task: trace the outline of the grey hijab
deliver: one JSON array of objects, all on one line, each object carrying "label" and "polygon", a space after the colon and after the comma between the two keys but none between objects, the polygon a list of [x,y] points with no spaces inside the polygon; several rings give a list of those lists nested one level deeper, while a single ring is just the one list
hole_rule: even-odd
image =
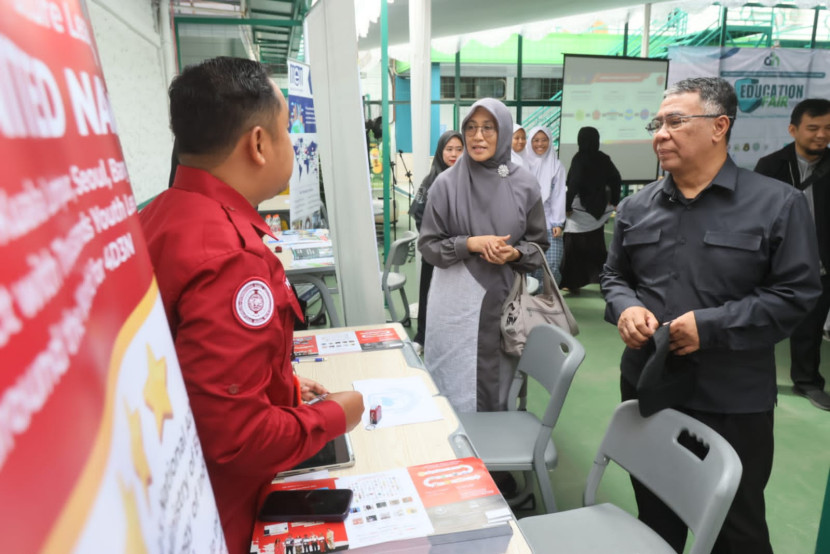
[{"label": "grey hijab", "polygon": [[510,234],[509,244],[514,244],[524,236],[526,213],[516,213],[510,204],[523,208],[533,204],[531,197],[540,198],[539,186],[534,176],[527,170],[511,161],[513,126],[512,116],[504,104],[494,98],[484,98],[475,103],[462,123],[462,131],[479,106],[489,112],[496,122],[498,135],[495,156],[483,162],[475,162],[466,151],[466,136],[464,136],[465,152],[450,169],[438,177],[450,182],[449,188],[458,200],[454,221],[458,235]]}]

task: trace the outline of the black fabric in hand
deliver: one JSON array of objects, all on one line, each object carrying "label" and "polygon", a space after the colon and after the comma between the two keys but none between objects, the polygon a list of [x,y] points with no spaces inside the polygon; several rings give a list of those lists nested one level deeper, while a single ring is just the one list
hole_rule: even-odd
[{"label": "black fabric in hand", "polygon": [[686,356],[676,356],[670,353],[670,333],[669,324],[660,326],[650,340],[646,347],[650,351],[637,384],[637,393],[639,400],[639,409],[642,416],[647,417],[663,409],[681,405],[692,396],[695,386],[695,376]]}]

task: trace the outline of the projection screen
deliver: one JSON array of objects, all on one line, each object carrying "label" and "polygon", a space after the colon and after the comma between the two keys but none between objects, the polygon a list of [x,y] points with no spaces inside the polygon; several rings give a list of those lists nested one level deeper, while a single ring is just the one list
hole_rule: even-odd
[{"label": "projection screen", "polygon": [[564,59],[562,104],[561,108],[559,157],[568,168],[577,149],[577,135],[580,128],[590,126],[598,128],[601,139],[601,150],[609,155],[620,171],[623,181],[627,183],[648,183],[657,177],[658,163],[652,148],[651,138],[644,127],[655,115],[661,102],[667,79],[668,60],[603,56],[590,56],[566,54]]}]

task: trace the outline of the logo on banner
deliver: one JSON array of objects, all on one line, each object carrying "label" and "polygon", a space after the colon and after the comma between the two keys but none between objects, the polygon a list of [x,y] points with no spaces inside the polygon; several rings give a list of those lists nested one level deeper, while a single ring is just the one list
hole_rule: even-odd
[{"label": "logo on banner", "polygon": [[768,56],[764,58],[764,65],[770,67],[779,67],[781,63],[780,58],[773,52]]},{"label": "logo on banner", "polygon": [[271,321],[274,311],[274,301],[272,293],[269,287],[263,280],[253,278],[247,281],[240,286],[235,296],[234,303],[234,314],[239,322],[243,325],[250,328],[259,328],[267,324]]},{"label": "logo on banner", "polygon": [[805,84],[788,84],[762,83],[760,79],[752,78],[743,78],[735,80],[735,86],[740,110],[745,113],[750,113],[761,107],[788,107],[790,100],[798,101],[804,97],[805,91]]},{"label": "logo on banner", "polygon": [[299,88],[303,87],[303,68],[298,65],[291,65],[291,77],[293,85]]}]

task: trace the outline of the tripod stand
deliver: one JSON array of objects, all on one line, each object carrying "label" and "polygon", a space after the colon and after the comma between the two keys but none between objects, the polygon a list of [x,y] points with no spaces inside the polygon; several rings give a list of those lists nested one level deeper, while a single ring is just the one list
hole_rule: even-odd
[{"label": "tripod stand", "polygon": [[391,212],[390,221],[392,229],[393,241],[397,239],[397,208],[396,193],[395,189],[397,185],[395,166],[395,162],[390,159],[389,163],[391,170],[392,181],[391,194]]},{"label": "tripod stand", "polygon": [[[412,212],[412,203],[415,191],[412,179],[412,173],[406,165],[402,150],[398,150],[398,154],[405,171],[405,175],[408,181],[408,213]],[[415,243],[413,242],[410,246],[410,251],[409,256],[414,259],[415,251],[414,253]],[[408,230],[412,231],[412,218],[411,216],[407,218],[408,220]]]},{"label": "tripod stand", "polygon": [[[409,211],[411,211],[412,205],[412,200],[414,196],[414,186],[412,180],[412,173],[407,167],[404,159],[402,150],[398,150],[398,154],[400,157],[402,165],[403,165],[408,182],[408,197]],[[411,230],[412,226],[412,220],[411,216],[408,220],[408,230]]]}]

